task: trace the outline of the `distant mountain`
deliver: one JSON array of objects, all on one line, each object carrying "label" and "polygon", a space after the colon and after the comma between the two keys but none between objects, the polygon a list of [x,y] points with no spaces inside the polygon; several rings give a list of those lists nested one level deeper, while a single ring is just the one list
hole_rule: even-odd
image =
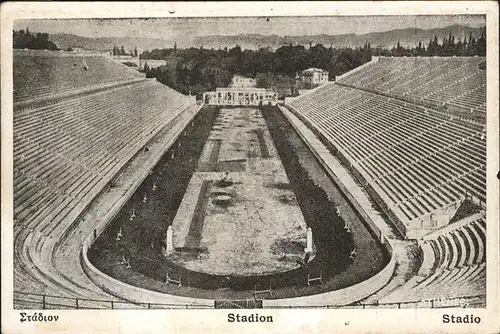
[{"label": "distant mountain", "polygon": [[328,47],[331,45],[339,47],[346,46],[362,46],[366,41],[370,42],[372,47],[381,47],[392,48],[399,40],[402,46],[416,46],[420,40],[425,46],[436,35],[441,43],[443,37],[453,34],[456,40],[462,39],[471,33],[475,36],[479,35],[480,29],[461,25],[454,25],[445,28],[425,29],[409,28],[363,34],[318,35],[286,36],[252,34],[228,35],[187,36],[177,40],[170,38],[162,39],[144,38],[122,37],[91,38],[68,34],[56,34],[50,35],[50,39],[61,49],[65,49],[69,47],[101,51],[112,50],[114,44],[118,46],[123,45],[126,51],[132,51],[136,45],[139,50],[146,50],[171,48],[176,42],[179,48],[196,47],[213,48],[217,49],[226,47],[231,48],[238,45],[243,49],[257,49],[261,47],[270,47],[275,49],[283,45],[293,44],[307,45],[320,43]]},{"label": "distant mountain", "polygon": [[372,47],[382,47],[391,48],[397,44],[398,39],[403,46],[414,46],[421,42],[426,45],[436,35],[441,43],[444,36],[448,37],[450,33],[455,36],[455,40],[467,36],[471,33],[475,36],[479,35],[480,29],[466,26],[456,25],[449,27],[425,30],[414,28],[397,29],[389,31],[363,34],[318,35],[306,36],[283,36],[271,35],[267,36],[259,35],[245,35],[227,36],[215,35],[198,37],[196,41],[197,48],[202,45],[206,48],[232,47],[238,45],[244,48],[254,49],[267,46],[275,48],[292,43],[306,46],[310,43],[315,44],[322,44],[328,47],[331,45],[335,47],[350,46],[354,47],[364,45],[365,41],[369,41]]},{"label": "distant mountain", "polygon": [[68,47],[75,48],[81,48],[86,50],[107,51],[111,51],[114,45],[120,46],[123,45],[126,52],[132,51],[136,45],[139,50],[148,50],[158,48],[168,48],[173,47],[175,41],[171,40],[148,38],[115,37],[91,38],[70,34],[52,34],[49,38],[61,49],[67,49]]},{"label": "distant mountain", "polygon": [[480,28],[475,28],[459,25],[454,25],[443,28],[429,29],[406,28],[404,29],[397,29],[389,31],[365,34],[356,36],[359,43],[363,44],[365,40],[370,42],[372,46],[389,47],[393,46],[397,43],[398,39],[403,46],[416,46],[420,40],[423,44],[427,45],[430,40],[437,36],[441,43],[442,39],[451,35],[455,36],[455,42],[459,39],[463,40],[467,35],[467,38],[471,32],[476,38],[480,32]]}]

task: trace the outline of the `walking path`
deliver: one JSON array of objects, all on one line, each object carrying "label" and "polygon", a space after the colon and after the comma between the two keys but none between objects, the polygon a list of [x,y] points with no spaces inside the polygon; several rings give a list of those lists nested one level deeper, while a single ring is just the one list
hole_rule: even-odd
[{"label": "walking path", "polygon": [[[83,241],[91,234],[99,222],[109,220],[120,208],[140,184],[168,148],[172,145],[188,123],[197,114],[193,109],[192,112],[184,112],[164,130],[162,134],[153,141],[148,144],[148,151],[140,153],[130,164],[126,170],[115,180],[113,187],[103,194],[87,212],[75,228],[65,239],[60,241],[54,250],[52,261],[55,270],[67,278],[70,282],[87,290],[85,298],[118,299],[111,293],[105,292],[102,288],[96,286],[83,270],[80,256]],[[175,295],[172,300],[165,300],[164,303],[175,302]]]},{"label": "walking path", "polygon": [[[363,282],[348,288],[317,295],[277,300],[264,300],[264,307],[284,307],[294,305],[312,305],[316,306],[337,305],[344,305],[358,301],[379,291],[379,295],[383,295],[403,284],[407,276],[416,270],[412,258],[415,246],[410,242],[397,240],[392,227],[385,222],[378,210],[374,208],[366,192],[352,177],[336,158],[312,131],[293,113],[284,107],[279,106],[280,110],[314,153],[349,200],[359,209],[362,216],[372,222],[381,232],[381,238],[387,238],[392,249],[392,255],[391,262],[377,275]],[[395,271],[396,259],[399,265]]]},{"label": "walking path", "polygon": [[[125,298],[136,302],[187,303],[200,306],[212,304],[214,300],[205,300],[169,295],[137,288],[115,280],[102,273],[100,282],[113,282],[107,286],[96,286],[82,269],[81,248],[86,238],[92,234],[98,223],[109,220],[127,200],[162,155],[175,140],[195,113],[183,113],[167,132],[148,145],[149,151],[140,153],[127,169],[116,180],[113,187],[104,193],[100,197],[71,232],[58,242],[53,250],[51,260],[52,266],[49,270],[65,278],[61,290],[61,294],[73,296],[75,291],[88,298],[112,299]],[[320,306],[325,305],[346,305],[360,300],[378,291],[382,288],[387,289],[387,283],[397,286],[400,282],[394,279],[395,258],[404,263],[411,250],[406,243],[398,241],[391,229],[373,206],[364,190],[350,175],[307,126],[296,116],[285,108],[279,107],[300,135],[313,150],[322,164],[331,172],[331,176],[345,193],[349,200],[360,209],[360,214],[371,222],[381,233],[381,237],[392,246],[393,257],[390,262],[383,270],[373,277],[356,285],[344,289],[316,295],[276,300],[264,300],[264,307],[276,307],[304,305]],[[407,271],[403,272],[404,266],[398,268],[396,277],[403,277],[413,270],[410,264]]]},{"label": "walking path", "polygon": [[349,199],[357,202],[367,216],[369,217],[388,239],[395,239],[396,237],[391,226],[382,218],[380,213],[372,204],[367,193],[353,178],[340,162],[321,141],[313,132],[310,128],[305,125],[299,118],[285,107],[279,106],[280,109],[308,146],[310,146],[324,166],[328,168],[330,175],[342,189],[344,193],[350,193],[351,195]]}]

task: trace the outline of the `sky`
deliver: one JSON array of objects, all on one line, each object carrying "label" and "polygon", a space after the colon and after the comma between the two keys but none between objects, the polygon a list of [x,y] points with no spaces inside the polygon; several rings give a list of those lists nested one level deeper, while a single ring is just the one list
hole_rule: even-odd
[{"label": "sky", "polygon": [[14,30],[29,28],[32,32],[45,32],[50,34],[61,33],[73,34],[88,37],[144,37],[166,39],[174,37],[191,36],[224,35],[253,34],[270,35],[274,34],[282,36],[326,34],[332,35],[352,33],[359,34],[405,28],[419,28],[423,29],[440,28],[456,24],[477,27],[485,26],[485,16],[479,15],[448,15],[378,16],[340,16],[308,17],[238,17],[226,18],[222,17],[190,18],[116,19],[56,19],[16,20],[14,24]]}]

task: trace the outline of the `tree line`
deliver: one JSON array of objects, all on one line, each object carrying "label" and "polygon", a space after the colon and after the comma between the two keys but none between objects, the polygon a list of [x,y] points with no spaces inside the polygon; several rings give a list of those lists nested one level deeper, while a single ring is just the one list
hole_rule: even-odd
[{"label": "tree line", "polygon": [[465,36],[463,42],[460,38],[456,38],[450,33],[449,37],[444,37],[440,44],[436,35],[430,40],[426,47],[420,42],[416,47],[410,48],[405,48],[400,45],[399,40],[396,46],[392,48],[388,54],[386,49],[381,55],[398,56],[476,56],[486,56],[486,32],[485,28],[480,28],[480,32],[478,36],[473,36],[471,32],[469,36]]},{"label": "tree line", "polygon": [[138,53],[137,46],[136,48],[135,46],[133,51],[126,52],[124,46],[122,45],[119,47],[115,45],[114,44],[112,51],[112,55],[116,56],[125,55],[129,56],[138,57]]},{"label": "tree line", "polygon": [[368,41],[361,47],[327,47],[321,44],[311,45],[307,48],[302,45],[284,45],[274,51],[267,48],[262,48],[258,50],[243,50],[237,44],[234,48],[214,49],[195,48],[181,49],[174,48],[156,49],[141,53],[140,58],[145,59],[161,59],[167,61],[167,65],[153,69],[146,66],[144,71],[148,77],[155,77],[161,82],[185,94],[191,93],[200,96],[203,91],[213,90],[217,87],[224,87],[228,85],[233,75],[240,75],[257,79],[257,87],[272,88],[279,92],[281,96],[288,95],[294,91],[295,78],[302,70],[313,67],[324,69],[329,72],[330,78],[343,74],[371,60],[373,56],[486,56],[486,29],[482,28],[478,36],[470,35],[462,40],[450,34],[439,42],[437,35],[427,43],[419,42],[416,46],[403,47],[399,41],[393,48],[384,48],[372,47]]},{"label": "tree line", "polygon": [[[343,74],[371,60],[373,56],[486,56],[486,28],[481,28],[477,37],[471,33],[462,40],[450,34],[439,41],[436,35],[426,43],[419,42],[417,46],[403,47],[399,41],[393,48],[373,48],[368,40],[361,47],[336,47],[310,43],[308,48],[302,45],[284,45],[275,50],[264,48],[257,50],[243,50],[237,44],[234,48],[212,49],[196,48],[178,49],[176,43],[173,48],[156,49],[139,54],[136,46],[133,51],[126,52],[123,45],[119,46],[113,45],[112,55],[128,55],[148,59],[166,60],[168,65],[155,68],[143,67],[147,77],[155,77],[161,82],[185,94],[194,94],[200,96],[202,92],[227,86],[234,75],[240,75],[257,79],[257,87],[272,88],[282,96],[293,94],[297,90],[295,78],[302,70],[312,67],[320,68],[329,72],[330,78]],[[32,34],[26,29],[13,32],[13,47],[17,49],[37,49],[58,50],[57,46],[49,40],[49,35],[45,33]]]},{"label": "tree line", "polygon": [[30,33],[28,28],[25,30],[13,31],[13,49],[22,49],[45,50],[59,50],[56,44],[49,40],[49,33],[38,33],[34,34]]}]

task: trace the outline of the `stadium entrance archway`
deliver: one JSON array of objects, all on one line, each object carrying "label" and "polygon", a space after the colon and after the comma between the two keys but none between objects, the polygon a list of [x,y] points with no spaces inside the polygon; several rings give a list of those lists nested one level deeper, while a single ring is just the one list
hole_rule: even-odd
[{"label": "stadium entrance archway", "polygon": [[269,91],[263,88],[217,88],[215,92],[205,92],[203,95],[203,102],[208,105],[227,106],[248,106],[271,105],[276,105],[277,101],[277,93]]}]

